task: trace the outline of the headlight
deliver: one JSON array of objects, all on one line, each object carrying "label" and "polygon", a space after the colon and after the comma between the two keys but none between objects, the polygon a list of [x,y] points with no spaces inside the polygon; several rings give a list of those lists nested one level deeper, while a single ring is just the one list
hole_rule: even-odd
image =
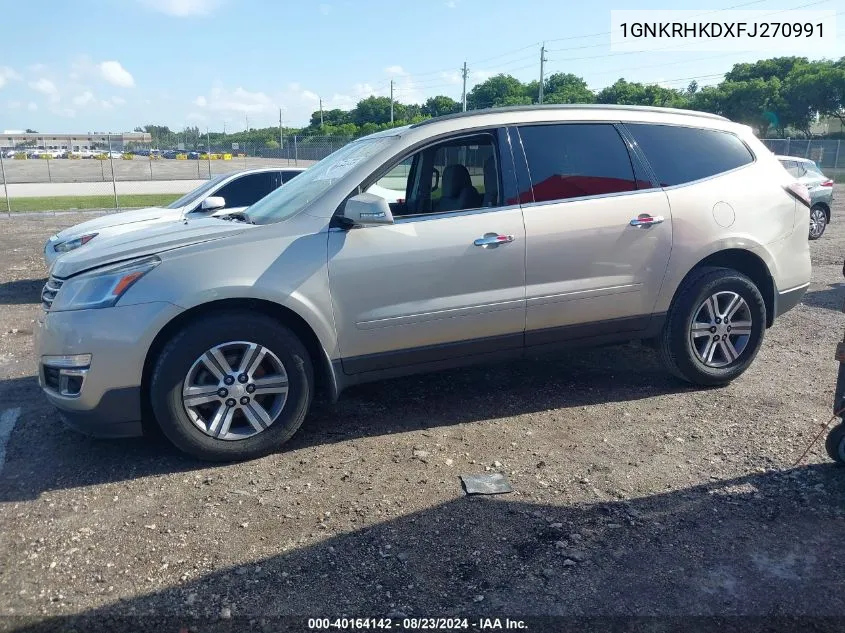
[{"label": "headlight", "polygon": [[113,266],[99,269],[64,281],[51,306],[50,311],[65,311],[109,307],[113,306],[133,284],[159,264],[161,260],[157,256],[153,256]]},{"label": "headlight", "polygon": [[98,235],[98,233],[93,233],[91,234],[87,234],[75,239],[64,242],[60,242],[54,245],[53,248],[56,252],[63,253],[76,249],[88,243],[92,239]]}]

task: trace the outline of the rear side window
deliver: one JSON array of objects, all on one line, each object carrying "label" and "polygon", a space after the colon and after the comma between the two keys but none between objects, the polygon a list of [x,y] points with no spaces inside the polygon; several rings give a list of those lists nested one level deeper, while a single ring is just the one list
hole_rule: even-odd
[{"label": "rear side window", "polygon": [[[616,129],[610,124],[556,124],[552,125],[520,126],[519,130],[528,163],[535,202],[541,202],[630,191],[637,190],[632,163],[623,141]],[[520,194],[520,200],[531,200],[526,191]]]},{"label": "rear side window", "polygon": [[242,176],[234,180],[220,189],[215,195],[224,197],[227,208],[250,206],[267,195],[276,188],[271,181],[270,172],[260,172]]},{"label": "rear side window", "polygon": [[686,127],[628,123],[626,126],[646,156],[654,171],[661,186],[673,186],[720,174],[753,162],[754,158],[750,151],[738,137],[728,132]]}]

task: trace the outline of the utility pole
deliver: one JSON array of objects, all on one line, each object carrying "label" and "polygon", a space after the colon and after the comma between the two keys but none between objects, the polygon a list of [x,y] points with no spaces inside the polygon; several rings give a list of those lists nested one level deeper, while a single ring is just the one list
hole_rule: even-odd
[{"label": "utility pole", "polygon": [[545,55],[545,47],[543,42],[541,47],[540,56],[540,71],[539,94],[539,103],[542,104],[543,103],[544,89],[544,64],[546,60]]},{"label": "utility pole", "polygon": [[280,106],[279,111],[279,118],[280,150],[280,158],[281,158],[284,145],[283,144],[283,134],[282,113],[282,109]]},{"label": "utility pole", "polygon": [[466,62],[464,62],[462,69],[463,88],[462,91],[462,111],[466,112],[467,108],[466,90],[466,86],[468,71]]},{"label": "utility pole", "polygon": [[323,126],[323,113],[322,100],[320,97],[319,102],[320,119],[320,123],[321,129]]},{"label": "utility pole", "polygon": [[225,137],[226,133],[226,129],[227,121],[224,120],[223,123],[223,134]]},{"label": "utility pole", "polygon": [[245,131],[248,132],[249,130],[248,118],[248,114],[245,113]]},{"label": "utility pole", "polygon": [[390,81],[390,120],[391,126],[394,122],[394,106],[393,91],[393,87],[394,83],[392,79]]}]

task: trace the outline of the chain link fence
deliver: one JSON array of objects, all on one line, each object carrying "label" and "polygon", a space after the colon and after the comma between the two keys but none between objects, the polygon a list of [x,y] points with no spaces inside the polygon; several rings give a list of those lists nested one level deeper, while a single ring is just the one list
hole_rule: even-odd
[{"label": "chain link fence", "polygon": [[780,155],[799,157],[813,160],[825,173],[829,177],[840,183],[845,182],[845,145],[842,140],[834,139],[788,139],[765,139],[761,141],[774,153]]},{"label": "chain link fence", "polygon": [[[0,149],[0,172],[3,188],[3,198],[0,202],[0,213],[97,209],[110,211],[166,204],[201,184],[204,180],[222,174],[257,167],[310,166],[351,141],[353,137],[287,135],[265,143],[208,142],[202,145],[203,138],[193,139],[190,149],[175,135],[170,146],[157,139],[148,145],[131,143],[124,147],[109,144],[84,152],[37,152],[38,148]],[[763,139],[763,143],[775,154],[803,157],[815,161],[827,175],[840,183],[845,182],[845,148],[841,139]]]},{"label": "chain link fence", "polygon": [[288,135],[272,142],[256,143],[193,143],[191,148],[175,141],[173,147],[156,147],[157,142],[147,145],[131,143],[124,147],[112,146],[77,152],[40,149],[36,147],[18,148],[0,148],[0,175],[3,187],[0,202],[0,213],[78,210],[117,210],[166,204],[200,185],[209,178],[250,168],[295,166],[308,167],[354,139],[343,137]]}]

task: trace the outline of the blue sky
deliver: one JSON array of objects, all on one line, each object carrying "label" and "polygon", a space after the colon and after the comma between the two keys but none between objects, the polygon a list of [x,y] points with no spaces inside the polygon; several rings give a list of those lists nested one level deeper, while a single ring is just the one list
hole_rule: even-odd
[{"label": "blue sky", "polygon": [[[591,88],[601,88],[619,77],[683,88],[693,77],[702,85],[717,82],[731,64],[775,55],[764,53],[682,51],[611,54],[609,32],[611,9],[694,9],[703,13],[745,4],[745,9],[791,9],[812,3],[812,10],[835,9],[842,0],[690,0],[621,2],[557,0],[319,0],[294,2],[271,0],[0,0],[0,43],[0,130],[34,129],[54,132],[123,131],[148,123],[165,124],[177,130],[188,124],[232,131],[252,127],[277,126],[281,106],[285,125],[304,125],[322,97],[324,108],[349,108],[368,94],[387,95],[390,78],[396,81],[395,97],[402,102],[418,102],[438,93],[460,99],[460,65],[468,61],[471,85],[501,71],[526,80],[538,78],[540,41],[547,41],[547,72],[572,72],[584,77]],[[845,55],[845,44],[840,35],[838,55]]]}]

